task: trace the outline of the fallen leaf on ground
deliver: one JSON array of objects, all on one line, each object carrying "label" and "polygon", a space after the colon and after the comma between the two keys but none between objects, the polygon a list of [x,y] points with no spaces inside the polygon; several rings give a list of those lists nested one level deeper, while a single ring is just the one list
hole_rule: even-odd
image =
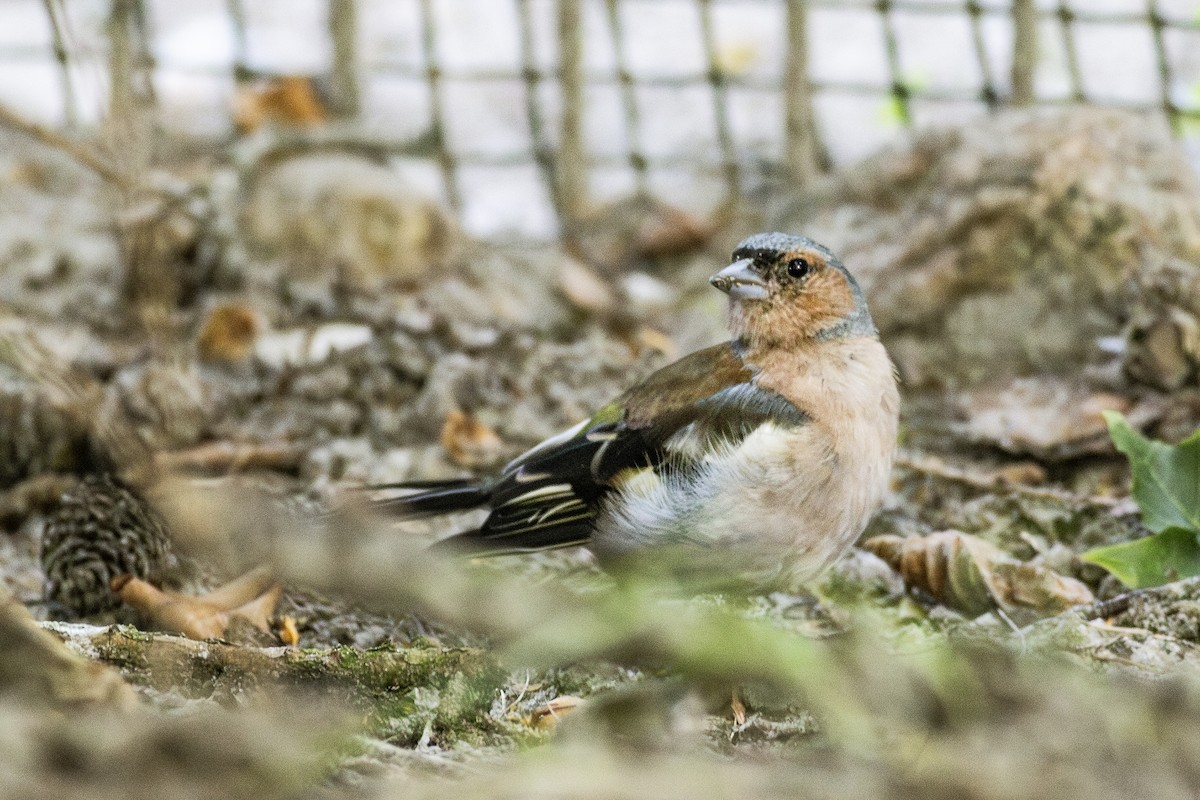
[{"label": "fallen leaf on ground", "polygon": [[1047,460],[1064,459],[1090,453],[1109,452],[1110,448],[1103,412],[1113,410],[1131,414],[1140,425],[1151,421],[1160,411],[1151,403],[1136,404],[1131,399],[1114,393],[1095,390],[1081,383],[1048,377],[1017,379],[1002,386],[984,387],[963,393],[957,402],[967,419],[961,431],[970,441],[991,445],[1009,452]]},{"label": "fallen leaf on ground", "polygon": [[234,124],[241,133],[252,133],[269,122],[299,127],[315,126],[328,121],[329,114],[318,94],[315,85],[310,77],[299,75],[283,75],[270,78],[252,85],[239,87],[235,93],[232,106]]},{"label": "fallen leaf on ground", "polygon": [[493,430],[474,417],[459,410],[453,410],[447,415],[440,433],[440,441],[454,463],[467,468],[481,468],[494,465],[500,458],[503,450],[503,442]]},{"label": "fallen leaf on ground", "polygon": [[562,717],[576,710],[585,701],[581,698],[569,695],[562,695],[534,709],[531,715],[531,722],[534,727],[541,730],[549,730],[555,728]]},{"label": "fallen leaf on ground", "polygon": [[735,689],[732,694],[730,705],[733,718],[736,725],[741,726],[746,723],[747,713],[746,707],[740,696],[739,692]]},{"label": "fallen leaf on ground", "polygon": [[648,195],[639,193],[615,201],[587,212],[571,232],[568,245],[574,253],[603,272],[618,274],[648,260],[685,254],[703,248],[715,233],[713,223]]},{"label": "fallen leaf on ground", "polygon": [[270,621],[282,593],[282,588],[266,569],[256,569],[204,595],[193,596],[162,590],[141,579],[123,576],[114,580],[113,590],[120,599],[143,614],[151,623],[166,631],[175,632],[194,639],[210,639],[222,637],[233,621],[243,620],[262,632],[271,632]]},{"label": "fallen leaf on ground", "polygon": [[202,326],[196,341],[198,355],[203,362],[239,362],[247,360],[253,354],[255,341],[262,327],[258,314],[250,307],[244,304],[225,304],[215,308],[209,313]]},{"label": "fallen leaf on ground", "polygon": [[1022,562],[985,540],[957,531],[950,530],[919,537],[881,536],[867,540],[862,547],[878,556],[898,571],[908,585],[922,589],[947,606],[972,616],[998,609],[1009,611],[1020,608],[1042,613],[1056,613],[1072,606],[1093,602],[1093,595],[1085,584],[1033,562]]},{"label": "fallen leaf on ground", "polygon": [[300,638],[295,618],[290,615],[285,615],[280,619],[276,630],[276,634],[282,643],[288,646],[293,647],[298,646]]}]

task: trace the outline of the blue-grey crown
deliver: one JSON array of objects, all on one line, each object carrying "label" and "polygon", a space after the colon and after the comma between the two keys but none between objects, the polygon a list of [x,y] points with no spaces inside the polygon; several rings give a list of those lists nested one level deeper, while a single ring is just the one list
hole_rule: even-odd
[{"label": "blue-grey crown", "polygon": [[733,253],[734,260],[759,256],[770,257],[800,248],[814,249],[823,256],[827,264],[842,273],[850,287],[855,300],[855,309],[845,320],[819,334],[818,338],[827,339],[849,336],[876,335],[877,331],[870,313],[865,296],[857,281],[836,255],[822,244],[803,236],[774,232],[753,234],[742,240],[736,247]]}]

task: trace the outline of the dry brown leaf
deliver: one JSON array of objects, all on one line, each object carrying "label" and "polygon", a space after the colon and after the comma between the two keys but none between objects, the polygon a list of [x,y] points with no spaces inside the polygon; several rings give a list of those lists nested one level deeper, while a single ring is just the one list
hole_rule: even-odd
[{"label": "dry brown leaf", "polygon": [[964,393],[959,400],[960,407],[968,418],[962,430],[969,439],[998,447],[1009,452],[1029,455],[1043,459],[1067,458],[1089,453],[1111,451],[1102,411],[1115,410],[1144,423],[1158,412],[1149,405],[1136,406],[1131,399],[1114,393],[1094,390],[1081,383],[1050,377],[1016,379],[1004,385],[984,387]]},{"label": "dry brown leaf", "polygon": [[644,221],[633,244],[634,250],[640,255],[651,258],[686,253],[703,247],[714,234],[713,225],[692,214],[661,202]]},{"label": "dry brown leaf", "polygon": [[736,725],[741,726],[746,724],[747,712],[745,705],[740,696],[739,692],[735,689],[732,694],[730,706],[733,718]]},{"label": "dry brown leaf", "polygon": [[561,718],[574,711],[585,702],[581,697],[564,695],[553,699],[546,703],[534,709],[531,715],[531,722],[534,727],[540,730],[550,730],[556,727]]},{"label": "dry brown leaf", "polygon": [[1062,575],[1042,565],[1029,562],[1021,563],[1001,562],[993,565],[994,572],[1007,586],[1007,602],[1011,605],[1034,609],[1043,613],[1056,613],[1075,606],[1090,604],[1095,599],[1089,588],[1078,580]]},{"label": "dry brown leaf", "polygon": [[277,636],[283,644],[292,647],[298,646],[300,638],[295,618],[290,615],[285,615],[279,621],[275,632]]},{"label": "dry brown leaf", "polygon": [[229,615],[195,598],[164,591],[138,578],[125,576],[114,580],[113,587],[115,593],[121,600],[141,613],[154,625],[166,631],[178,633],[193,639],[208,639],[219,638],[229,626]]},{"label": "dry brown leaf", "polygon": [[163,630],[178,633],[193,639],[213,639],[222,637],[233,620],[239,619],[264,632],[271,632],[270,621],[282,593],[282,587],[277,584],[271,585],[272,579],[268,572],[259,568],[204,595],[192,596],[162,590],[138,578],[123,576],[114,580],[113,589],[117,596]]},{"label": "dry brown leaf", "polygon": [[283,588],[281,584],[276,584],[261,595],[233,609],[230,613],[231,619],[241,619],[245,620],[258,630],[269,633],[272,629],[271,622],[276,608],[282,595]]},{"label": "dry brown leaf", "polygon": [[317,93],[314,83],[307,76],[283,75],[252,85],[239,87],[233,99],[233,115],[235,125],[241,133],[252,133],[268,122],[284,124],[301,127],[310,127],[326,122],[329,114]]},{"label": "dry brown leaf", "polygon": [[267,592],[272,587],[274,580],[270,571],[260,566],[200,597],[206,603],[225,610],[230,610],[248,603]]},{"label": "dry brown leaf", "polygon": [[482,468],[494,465],[500,459],[503,449],[503,442],[493,430],[472,416],[460,410],[453,410],[447,415],[440,433],[440,442],[454,463],[467,468]]},{"label": "dry brown leaf", "polygon": [[197,337],[197,349],[200,360],[211,362],[239,362],[248,359],[254,352],[256,340],[261,328],[259,317],[254,310],[244,304],[225,304],[212,309],[205,320]]},{"label": "dry brown leaf", "polygon": [[1084,584],[1041,565],[1017,560],[989,542],[962,532],[950,530],[919,537],[879,536],[866,541],[862,547],[878,556],[898,571],[908,585],[922,589],[947,606],[972,616],[998,609],[1009,611],[1021,608],[1043,613],[1055,613],[1071,606],[1092,602],[1092,594]]},{"label": "dry brown leaf", "polygon": [[638,193],[612,202],[590,211],[581,219],[570,237],[569,246],[579,257],[606,273],[618,274],[632,268],[640,262],[657,258],[685,254],[705,246],[714,234],[714,224],[656,198]]}]

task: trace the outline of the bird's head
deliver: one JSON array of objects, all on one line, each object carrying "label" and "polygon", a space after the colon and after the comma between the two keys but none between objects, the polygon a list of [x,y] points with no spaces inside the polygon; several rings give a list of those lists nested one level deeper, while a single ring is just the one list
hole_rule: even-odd
[{"label": "bird's head", "polygon": [[854,278],[831,251],[806,237],[776,233],[762,233],[745,238],[734,250],[731,264],[710,279],[713,286],[729,295],[731,323],[735,339],[751,345],[776,346],[851,336],[869,336],[877,334],[863,294]]}]

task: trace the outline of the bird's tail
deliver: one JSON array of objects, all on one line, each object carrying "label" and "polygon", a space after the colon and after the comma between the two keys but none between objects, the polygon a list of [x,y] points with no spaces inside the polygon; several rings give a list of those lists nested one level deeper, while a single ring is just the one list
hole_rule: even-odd
[{"label": "bird's tail", "polygon": [[[437,481],[420,481],[370,486],[370,490],[377,493],[371,505],[383,513],[402,519],[412,519],[474,509],[484,505],[491,499],[492,490],[488,484],[466,479]],[[398,496],[378,496],[390,492],[400,492]]]}]

